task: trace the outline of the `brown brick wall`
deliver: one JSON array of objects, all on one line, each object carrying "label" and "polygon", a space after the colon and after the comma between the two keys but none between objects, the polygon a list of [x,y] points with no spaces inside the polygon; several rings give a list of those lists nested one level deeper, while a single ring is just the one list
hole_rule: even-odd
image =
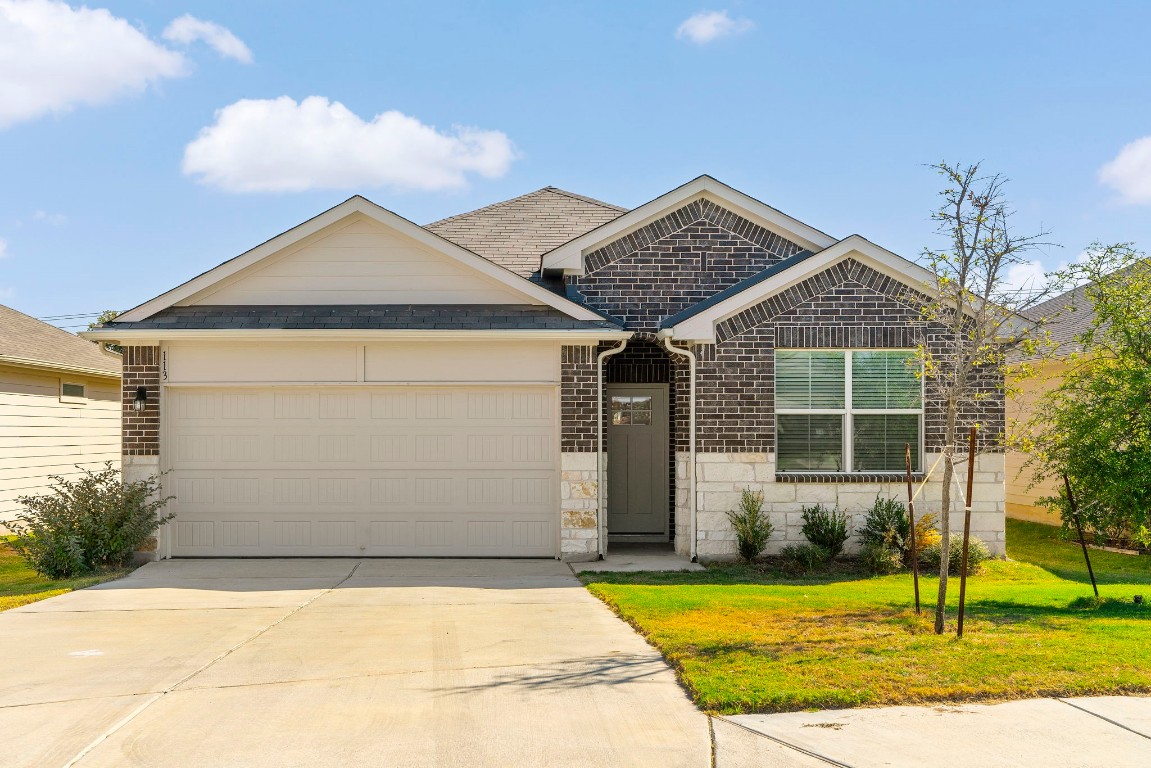
[{"label": "brown brick wall", "polygon": [[626,322],[630,330],[655,332],[662,320],[681,311],[799,251],[800,247],[708,201],[696,201],[586,256],[587,274],[572,279],[590,304]]},{"label": "brown brick wall", "polygon": [[597,448],[596,411],[597,378],[596,363],[597,348],[593,346],[562,346],[561,351],[561,450],[567,452],[595,452]]},{"label": "brown brick wall", "polygon": [[[766,452],[774,449],[774,348],[914,348],[922,337],[938,352],[942,327],[924,327],[904,285],[853,260],[849,259],[719,324],[716,344],[698,347],[697,410],[698,450],[705,452]],[[972,424],[981,424],[981,450],[1000,450],[1004,423],[1002,381],[987,380],[984,398],[962,404],[958,430],[961,437]],[[943,445],[944,404],[928,381],[925,408],[925,442],[927,450],[937,450]]]},{"label": "brown brick wall", "polygon": [[[123,350],[122,385],[122,412],[123,454],[131,456],[159,456],[159,432],[160,422],[159,399],[159,348],[151,346],[126,346]],[[147,403],[144,412],[137,412],[134,408],[135,393],[140,385],[147,388]]]}]

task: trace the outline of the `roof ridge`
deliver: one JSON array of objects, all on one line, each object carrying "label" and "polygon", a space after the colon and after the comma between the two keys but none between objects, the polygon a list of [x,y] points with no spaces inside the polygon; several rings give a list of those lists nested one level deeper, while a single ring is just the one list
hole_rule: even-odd
[{"label": "roof ridge", "polygon": [[622,213],[626,213],[629,209],[622,207],[597,199],[575,193],[553,186],[548,186],[543,189],[581,201],[589,203]]},{"label": "roof ridge", "polygon": [[476,209],[452,215],[429,223],[421,226],[426,228],[438,225],[461,218],[484,212],[502,207],[536,195],[542,192],[548,191],[551,187],[545,187],[502,201],[498,201]]},{"label": "roof ridge", "polygon": [[629,210],[612,204],[555,187],[550,185],[509,199],[490,204],[482,207],[443,218],[423,225],[424,228],[436,226],[465,217],[489,211],[539,195],[545,192],[562,195],[571,199],[577,200],[622,213]]}]

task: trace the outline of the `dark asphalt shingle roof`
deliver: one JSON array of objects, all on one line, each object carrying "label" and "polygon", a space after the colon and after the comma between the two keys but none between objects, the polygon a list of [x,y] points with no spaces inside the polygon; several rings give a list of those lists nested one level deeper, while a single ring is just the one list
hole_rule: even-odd
[{"label": "dark asphalt shingle roof", "polygon": [[764,270],[731,286],[688,308],[675,315],[666,318],[660,323],[660,328],[670,328],[733,296],[738,294],[759,283],[800,263],[813,255],[812,251],[802,250],[789,257],[778,262]]},{"label": "dark asphalt shingle roof", "polygon": [[1043,323],[1043,327],[1049,332],[1058,354],[1063,355],[1080,351],[1077,338],[1085,332],[1094,321],[1095,317],[1094,307],[1086,294],[1087,285],[1082,285],[1036,305],[1022,313],[1030,320]]},{"label": "dark asphalt shingle roof", "polygon": [[183,330],[239,329],[332,329],[355,330],[394,329],[436,330],[571,330],[594,329],[619,330],[620,326],[607,320],[582,320],[571,317],[551,307],[528,305],[264,305],[221,306],[200,305],[168,308],[142,321],[113,323],[103,326],[108,329]]}]

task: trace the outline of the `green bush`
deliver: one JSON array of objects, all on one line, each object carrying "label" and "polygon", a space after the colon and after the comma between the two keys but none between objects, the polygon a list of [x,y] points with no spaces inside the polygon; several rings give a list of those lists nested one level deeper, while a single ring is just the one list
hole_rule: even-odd
[{"label": "green bush", "polygon": [[849,534],[847,514],[836,507],[828,508],[819,503],[812,507],[803,507],[802,512],[803,523],[802,532],[809,542],[825,550],[831,559],[837,557],[842,551]]},{"label": "green bush", "polygon": [[780,561],[784,570],[795,575],[806,575],[823,569],[831,559],[830,553],[822,547],[812,543],[799,545],[787,545],[780,550]]},{"label": "green bush", "polygon": [[[862,546],[882,547],[897,551],[905,563],[910,563],[910,526],[906,507],[903,502],[893,499],[887,499],[878,497],[867,512],[864,524],[858,531]],[[933,513],[928,513],[919,516],[916,521],[916,547],[921,551],[926,547],[937,542],[939,537],[935,527],[937,516]]]},{"label": "green bush", "polygon": [[[968,563],[968,575],[978,573],[983,563],[992,558],[986,543],[972,535],[969,540]],[[953,534],[950,539],[948,572],[952,575],[959,575],[961,567],[962,547],[962,534]],[[936,541],[921,550],[921,563],[928,569],[938,570],[940,565],[942,545],[941,541]]]},{"label": "green bush", "polygon": [[861,549],[860,558],[861,565],[870,573],[877,575],[887,575],[901,571],[905,565],[901,552],[897,549],[880,544],[865,543]]},{"label": "green bush", "polygon": [[767,513],[763,511],[763,491],[753,491],[748,487],[742,493],[739,511],[727,511],[727,516],[737,537],[739,555],[745,562],[751,562],[763,552],[774,530]]},{"label": "green bush", "polygon": [[52,475],[53,489],[49,494],[21,497],[16,500],[26,509],[5,525],[15,534],[8,544],[39,573],[52,579],[67,578],[93,572],[100,568],[125,564],[144,541],[174,515],[160,516],[160,511],[171,497],[161,499],[159,477],[122,484],[119,471],[109,462],[100,473],[80,468],[83,474],[74,481]]}]

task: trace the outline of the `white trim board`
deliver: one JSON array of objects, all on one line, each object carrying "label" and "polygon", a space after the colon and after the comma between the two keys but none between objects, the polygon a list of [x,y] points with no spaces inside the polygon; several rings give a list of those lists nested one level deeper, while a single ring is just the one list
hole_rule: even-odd
[{"label": "white trim board", "polygon": [[925,290],[933,279],[932,274],[924,268],[872,243],[859,235],[852,235],[793,266],[724,300],[705,310],[676,324],[672,329],[673,339],[712,343],[716,341],[715,329],[716,325],[771,297],[828,269],[841,261],[852,258],[916,290]]},{"label": "white trim board", "polygon": [[317,233],[355,215],[364,216],[474,270],[481,275],[523,296],[526,303],[547,305],[579,320],[601,320],[600,316],[590,310],[520,276],[419,226],[412,222],[357,195],[313,218],[218,266],[120,315],[117,320],[121,322],[137,322],[148,318],[162,310],[208,292],[217,285]]},{"label": "white trim board", "polygon": [[208,340],[256,340],[261,342],[310,340],[341,341],[424,340],[530,340],[585,341],[592,344],[596,341],[632,338],[633,331],[604,329],[548,330],[476,330],[472,331],[401,329],[356,330],[340,329],[279,329],[263,328],[241,329],[117,329],[113,327],[82,332],[77,335],[90,340],[130,343],[137,345],[156,345],[159,341]]},{"label": "white trim board", "polygon": [[836,244],[836,239],[745,194],[705,174],[545,254],[542,258],[542,269],[560,269],[569,274],[581,274],[584,270],[583,256],[699,199],[706,199],[812,251],[819,251]]}]

